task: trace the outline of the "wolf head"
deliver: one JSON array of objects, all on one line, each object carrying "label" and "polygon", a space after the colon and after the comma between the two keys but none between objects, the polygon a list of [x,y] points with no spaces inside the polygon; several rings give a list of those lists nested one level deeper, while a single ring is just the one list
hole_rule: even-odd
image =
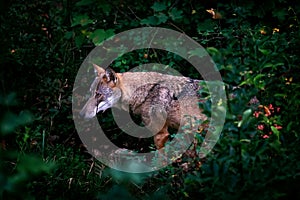
[{"label": "wolf head", "polygon": [[104,69],[94,64],[93,64],[95,71],[97,75],[95,79],[91,85],[90,90],[92,94],[91,96],[80,112],[80,116],[81,116],[87,119],[94,117],[99,111],[104,111],[109,108],[113,107],[119,100],[121,96],[121,90],[117,87],[116,87],[118,83],[118,78],[115,72],[111,69],[110,68]]}]

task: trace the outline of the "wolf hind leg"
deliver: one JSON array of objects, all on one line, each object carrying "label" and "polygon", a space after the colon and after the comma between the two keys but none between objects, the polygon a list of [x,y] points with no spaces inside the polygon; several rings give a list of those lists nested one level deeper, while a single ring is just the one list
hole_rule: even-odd
[{"label": "wolf hind leg", "polygon": [[165,125],[155,136],[154,134],[154,141],[155,145],[158,150],[162,149],[167,141],[169,136],[169,133],[167,128],[168,128],[166,124]]}]

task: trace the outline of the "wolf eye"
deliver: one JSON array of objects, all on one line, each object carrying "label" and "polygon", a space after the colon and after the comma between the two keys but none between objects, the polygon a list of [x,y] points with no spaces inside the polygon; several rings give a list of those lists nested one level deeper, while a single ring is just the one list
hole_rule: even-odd
[{"label": "wolf eye", "polygon": [[97,90],[95,93],[95,97],[98,98],[101,96],[101,92],[100,94]]}]

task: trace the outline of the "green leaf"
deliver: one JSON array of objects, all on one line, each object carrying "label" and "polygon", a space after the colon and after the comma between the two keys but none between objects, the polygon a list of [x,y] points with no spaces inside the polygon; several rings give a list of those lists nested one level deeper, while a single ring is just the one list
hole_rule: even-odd
[{"label": "green leaf", "polygon": [[268,63],[264,64],[261,68],[263,69],[268,68],[272,68],[273,66],[273,64],[271,63]]},{"label": "green leaf", "polygon": [[158,18],[158,22],[156,23],[160,24],[164,23],[168,20],[168,16],[164,15],[166,14],[160,13],[158,15],[154,15]]},{"label": "green leaf", "polygon": [[110,29],[106,30],[106,37],[109,38],[113,36],[114,35],[115,35],[114,29]]},{"label": "green leaf", "polygon": [[271,68],[276,69],[276,67],[281,66],[285,65],[283,64],[285,63],[277,63],[275,64],[271,63],[267,63],[265,64],[260,68],[264,69],[267,68]]},{"label": "green leaf", "polygon": [[71,27],[73,27],[77,25],[85,26],[86,25],[93,23],[93,20],[89,19],[88,15],[84,14],[86,15],[79,15],[73,18],[72,22]]},{"label": "green leaf", "polygon": [[253,82],[253,83],[256,87],[260,89],[264,89],[265,85],[266,84],[264,79],[263,79],[265,76],[265,74],[258,74],[258,75],[254,77]]},{"label": "green leaf", "polygon": [[277,93],[273,96],[276,97],[280,97],[284,98],[288,95],[287,94],[283,93]]},{"label": "green leaf", "polygon": [[252,113],[252,110],[250,109],[246,109],[248,110],[244,111],[242,118],[242,120],[238,123],[238,127],[240,127],[245,124],[248,120]]},{"label": "green leaf", "polygon": [[278,140],[279,138],[280,132],[273,126],[271,126],[271,129],[274,134],[274,136],[275,134]]},{"label": "green leaf", "polygon": [[207,50],[209,54],[214,55],[220,54],[219,53],[218,49],[217,49],[213,47],[209,47],[205,49]]},{"label": "green leaf", "polygon": [[194,56],[197,56],[201,58],[208,55],[205,49],[203,48],[199,48],[192,50],[188,52],[189,56],[188,58],[190,58]]},{"label": "green leaf", "polygon": [[162,2],[155,2],[153,6],[151,8],[156,12],[160,12],[166,10],[167,6]]},{"label": "green leaf", "polygon": [[251,143],[251,140],[249,139],[241,139],[240,142]]},{"label": "green leaf", "polygon": [[114,35],[114,30],[110,29],[106,31],[103,29],[98,29],[96,30],[92,33],[89,35],[89,37],[93,42],[95,45],[99,45],[106,39]]},{"label": "green leaf", "polygon": [[169,13],[169,15],[173,21],[175,21],[179,19],[182,19],[182,15],[183,11],[181,10],[176,9],[178,8],[173,8]]},{"label": "green leaf", "polygon": [[150,16],[146,18],[141,20],[140,24],[143,25],[154,25],[152,26],[158,25],[159,21],[157,17],[155,16]]},{"label": "green leaf", "polygon": [[271,50],[267,49],[263,49],[259,48],[258,50],[263,54],[265,55],[269,55],[271,52]]}]

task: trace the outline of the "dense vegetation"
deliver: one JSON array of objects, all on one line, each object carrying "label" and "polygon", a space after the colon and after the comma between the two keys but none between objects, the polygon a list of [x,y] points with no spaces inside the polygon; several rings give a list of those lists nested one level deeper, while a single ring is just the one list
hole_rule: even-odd
[{"label": "dense vegetation", "polygon": [[[273,0],[262,1],[259,5],[253,1],[222,1],[170,0],[149,1],[63,0],[30,1],[16,0],[1,3],[0,52],[1,73],[0,106],[0,199],[88,199],[201,199],[299,199],[300,169],[300,136],[298,131],[300,98],[300,62],[299,1]],[[151,174],[128,174],[112,170],[95,160],[87,153],[76,132],[72,118],[72,90],[76,74],[83,60],[94,47],[114,34],[130,29],[144,26],[163,27],[175,30],[186,34],[205,47],[212,57],[224,81],[228,100],[226,120],[220,139],[212,152],[204,159],[186,156],[181,161]],[[187,76],[196,77],[193,67],[188,67],[187,62],[170,53],[151,49],[145,49],[126,54],[110,65],[117,71],[125,71],[142,63],[158,63],[167,64]],[[118,129],[110,133],[122,146],[123,136]],[[113,122],[108,111],[100,116],[106,119],[105,125],[111,127]],[[151,141],[145,141],[142,146],[151,146]],[[134,140],[128,140],[128,144],[136,145]],[[215,8],[214,13],[208,12],[211,8]],[[141,146],[134,147],[139,150]]]}]

